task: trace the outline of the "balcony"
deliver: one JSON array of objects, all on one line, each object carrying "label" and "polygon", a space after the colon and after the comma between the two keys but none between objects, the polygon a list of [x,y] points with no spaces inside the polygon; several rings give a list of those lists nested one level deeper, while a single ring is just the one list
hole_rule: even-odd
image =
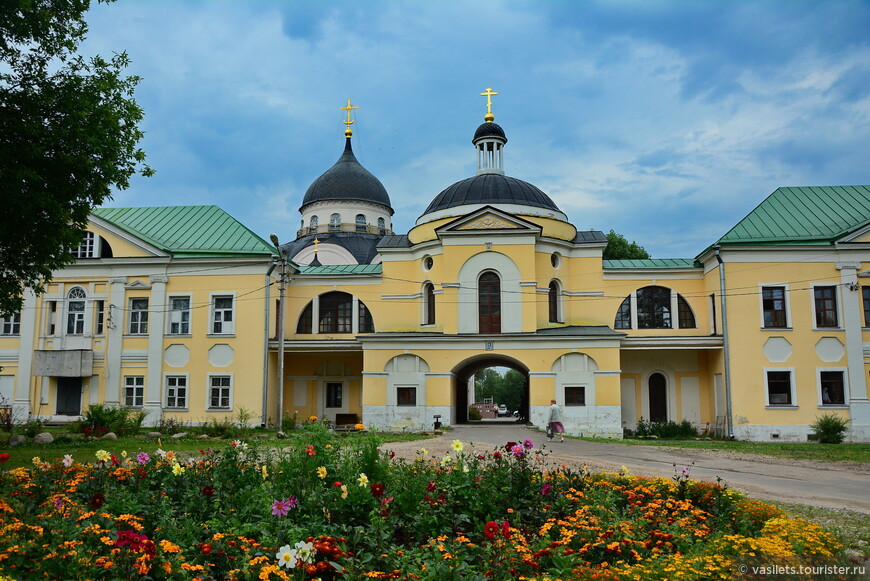
[{"label": "balcony", "polygon": [[297,239],[309,235],[338,232],[351,233],[361,233],[382,236],[395,234],[388,228],[381,228],[375,225],[368,224],[364,225],[360,225],[353,223],[340,223],[336,224],[321,224],[315,227],[306,227],[302,228],[297,231]]}]

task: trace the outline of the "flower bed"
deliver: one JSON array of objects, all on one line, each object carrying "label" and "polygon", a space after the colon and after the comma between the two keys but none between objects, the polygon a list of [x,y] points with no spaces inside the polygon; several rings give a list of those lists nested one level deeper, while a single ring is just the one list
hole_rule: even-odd
[{"label": "flower bed", "polygon": [[165,450],[117,457],[100,450],[91,458],[33,459],[33,466],[0,471],[0,574],[16,579],[404,579],[593,579],[730,578],[737,560],[752,557],[839,559],[840,546],[832,536],[809,522],[788,520],[774,507],[748,498],[721,485],[690,480],[688,468],[676,471],[673,479],[635,477],[626,473],[593,474],[565,469],[541,470],[545,453],[530,441],[511,443],[483,454],[468,454],[457,440],[448,456],[432,458],[422,449],[415,461],[398,461],[379,451],[377,434],[360,433],[335,439],[322,424],[310,423],[301,444],[282,450],[262,450],[241,441],[185,459]]}]

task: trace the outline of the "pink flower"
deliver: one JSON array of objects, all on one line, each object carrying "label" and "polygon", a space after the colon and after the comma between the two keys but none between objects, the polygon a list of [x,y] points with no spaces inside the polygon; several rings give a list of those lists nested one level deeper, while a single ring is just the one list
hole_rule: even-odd
[{"label": "pink flower", "polygon": [[529,439],[525,439],[523,443],[523,447],[526,449],[530,449],[534,448],[534,442]]},{"label": "pink flower", "polygon": [[525,449],[522,445],[515,445],[511,450],[512,453],[518,458],[522,458],[525,454],[526,450]]},{"label": "pink flower", "polygon": [[295,497],[291,495],[290,497],[284,500],[275,500],[271,506],[272,514],[276,516],[286,516],[290,510],[296,507],[298,503]]},{"label": "pink flower", "polygon": [[542,495],[547,495],[551,490],[551,485],[547,484],[546,484],[542,487],[541,494]]},{"label": "pink flower", "polygon": [[150,460],[150,456],[145,452],[140,452],[137,456],[137,461],[141,464],[147,464]]}]

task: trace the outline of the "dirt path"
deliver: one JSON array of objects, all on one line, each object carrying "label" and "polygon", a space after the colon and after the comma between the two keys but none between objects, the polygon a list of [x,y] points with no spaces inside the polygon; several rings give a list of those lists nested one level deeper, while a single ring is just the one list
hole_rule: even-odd
[{"label": "dirt path", "polygon": [[835,509],[843,508],[870,514],[870,464],[828,463],[717,451],[651,446],[635,446],[574,440],[548,443],[542,433],[521,426],[502,425],[498,426],[464,426],[456,427],[432,440],[387,444],[384,448],[394,451],[397,457],[409,460],[419,457],[421,449],[426,449],[429,457],[440,458],[452,451],[452,440],[459,439],[469,451],[490,451],[508,441],[520,441],[529,438],[548,453],[542,466],[567,466],[578,470],[585,464],[591,471],[619,471],[623,465],[633,474],[648,476],[673,477],[675,463],[678,467],[689,466],[693,478],[714,481],[720,478],[729,486],[756,498],[805,504]]}]

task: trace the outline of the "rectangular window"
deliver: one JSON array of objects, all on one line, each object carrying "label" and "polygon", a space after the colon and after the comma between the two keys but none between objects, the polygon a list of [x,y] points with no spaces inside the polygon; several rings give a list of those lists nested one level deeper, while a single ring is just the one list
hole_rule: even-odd
[{"label": "rectangular window", "polygon": [[822,405],[845,405],[844,371],[820,371],[819,375]]},{"label": "rectangular window", "polygon": [[823,328],[838,327],[836,288],[835,286],[817,286],[813,288],[814,294],[815,320],[817,328]]},{"label": "rectangular window", "polygon": [[130,310],[129,333],[135,335],[144,335],[148,333],[148,312],[149,302],[148,298],[134,298],[130,300]]},{"label": "rectangular window", "polygon": [[710,295],[711,315],[711,330],[713,335],[719,334],[718,333],[716,317],[716,297],[715,293]]},{"label": "rectangular window", "polygon": [[565,406],[585,406],[585,386],[565,386]]},{"label": "rectangular window", "polygon": [[171,408],[187,408],[187,376],[166,376],[166,407]]},{"label": "rectangular window", "polygon": [[862,287],[863,304],[864,316],[864,327],[870,327],[870,286]]},{"label": "rectangular window", "polygon": [[230,409],[231,393],[231,376],[210,376],[209,409]]},{"label": "rectangular window", "polygon": [[183,335],[190,334],[190,297],[172,297],[170,300],[170,311],[169,315],[170,325],[170,334],[177,335],[179,334]]},{"label": "rectangular window", "polygon": [[68,309],[67,318],[67,335],[80,335],[84,333],[85,311],[85,301],[69,301],[67,305]]},{"label": "rectangular window", "polygon": [[343,383],[330,383],[332,382],[326,384],[326,408],[342,408]]},{"label": "rectangular window", "polygon": [[762,290],[762,304],[764,328],[787,328],[785,293],[786,289],[780,285],[775,287],[764,287]]},{"label": "rectangular window", "polygon": [[94,233],[86,230],[82,241],[79,246],[71,251],[73,256],[77,258],[90,258],[95,257],[96,238]]},{"label": "rectangular window", "polygon": [[233,300],[233,296],[217,296],[213,298],[212,309],[212,328],[211,332],[214,334],[234,334],[234,321]]},{"label": "rectangular window", "polygon": [[416,387],[397,387],[397,406],[416,406]]},{"label": "rectangular window", "polygon": [[767,381],[768,401],[770,406],[783,405],[793,405],[792,392],[792,380],[790,371],[767,371]]},{"label": "rectangular window", "polygon": [[21,318],[20,313],[16,313],[10,318],[0,318],[0,334],[5,335],[20,335],[20,322]]},{"label": "rectangular window", "polygon": [[104,333],[105,311],[105,301],[101,300],[96,300],[98,301],[94,301],[95,319],[95,335],[101,335]]},{"label": "rectangular window", "polygon": [[55,335],[56,331],[56,327],[57,307],[58,303],[54,301],[49,302],[47,319],[48,323],[47,334],[50,335]]},{"label": "rectangular window", "polygon": [[125,376],[125,406],[130,407],[142,407],[144,399],[144,376]]}]

